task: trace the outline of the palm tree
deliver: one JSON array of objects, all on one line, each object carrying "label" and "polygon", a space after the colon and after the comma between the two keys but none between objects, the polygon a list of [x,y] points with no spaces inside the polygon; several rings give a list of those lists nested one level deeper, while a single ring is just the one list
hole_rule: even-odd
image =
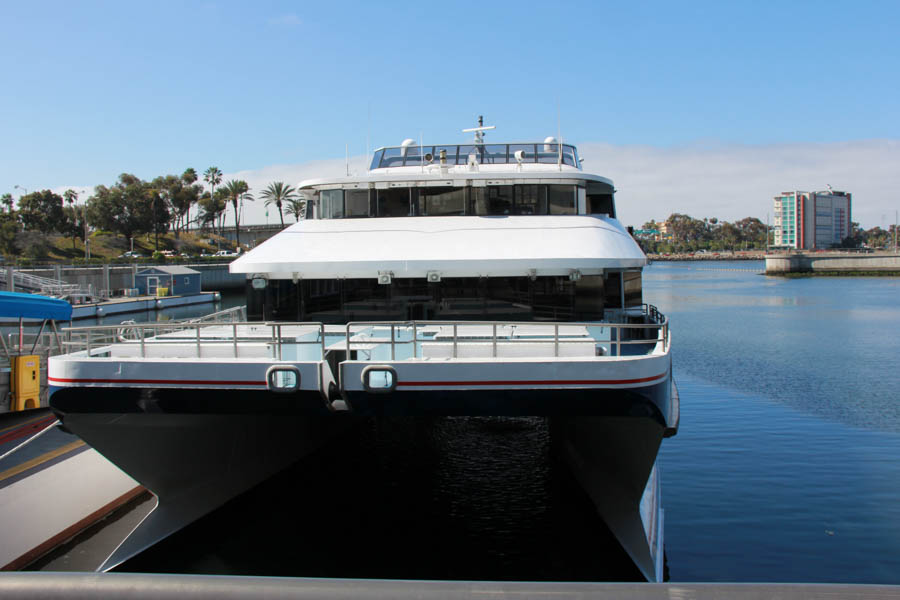
[{"label": "palm tree", "polygon": [[[187,168],[180,177],[186,186],[192,186],[198,179],[198,175],[195,169],[191,168]],[[184,219],[183,228],[187,231],[190,221],[190,213],[191,205],[196,202],[199,196],[198,192],[189,202],[186,208]]]},{"label": "palm tree", "polygon": [[211,197],[215,197],[215,187],[220,184],[222,180],[223,174],[217,167],[213,166],[205,171],[204,175],[204,179],[211,187]]},{"label": "palm tree", "polygon": [[77,201],[78,197],[78,193],[71,189],[67,189],[64,193],[63,196],[65,200],[70,207]]},{"label": "palm tree", "polygon": [[237,246],[240,247],[239,234],[239,222],[240,216],[238,206],[244,199],[253,200],[252,196],[249,192],[249,186],[244,180],[230,180],[224,186],[233,205],[235,217],[235,238]]},{"label": "palm tree", "polygon": [[260,194],[261,198],[265,199],[265,205],[269,206],[274,204],[278,210],[282,228],[284,227],[283,205],[293,200],[296,196],[296,189],[279,181],[272,183]]},{"label": "palm tree", "polygon": [[295,221],[299,222],[301,216],[304,214],[306,206],[306,199],[294,198],[287,201],[287,211],[295,217]]}]

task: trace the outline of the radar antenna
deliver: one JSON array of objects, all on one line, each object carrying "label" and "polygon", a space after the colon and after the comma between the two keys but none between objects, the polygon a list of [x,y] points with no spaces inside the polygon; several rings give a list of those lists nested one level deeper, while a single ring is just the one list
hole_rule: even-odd
[{"label": "radar antenna", "polygon": [[475,144],[479,145],[483,145],[484,131],[491,130],[495,129],[495,126],[483,126],[483,116],[479,115],[478,120],[478,127],[472,128],[463,129],[462,132],[466,133],[470,132],[474,132],[475,136]]}]

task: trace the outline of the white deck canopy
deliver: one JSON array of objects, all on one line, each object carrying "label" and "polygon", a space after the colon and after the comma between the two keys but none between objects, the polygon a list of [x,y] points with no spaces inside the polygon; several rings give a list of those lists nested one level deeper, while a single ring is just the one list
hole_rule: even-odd
[{"label": "white deck canopy", "polygon": [[273,279],[292,279],[375,278],[388,273],[395,278],[425,278],[430,272],[442,277],[554,276],[572,274],[575,270],[584,275],[602,274],[605,269],[637,268],[646,265],[646,259],[637,244],[617,220],[595,215],[567,215],[563,216],[488,216],[371,218],[300,221],[233,262],[229,270],[234,273],[261,274]]}]

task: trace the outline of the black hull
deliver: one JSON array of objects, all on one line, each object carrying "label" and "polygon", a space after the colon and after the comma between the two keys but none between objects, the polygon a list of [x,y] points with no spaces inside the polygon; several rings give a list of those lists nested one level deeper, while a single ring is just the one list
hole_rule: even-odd
[{"label": "black hull", "polygon": [[[658,481],[651,476],[662,438],[675,432],[670,415],[677,414],[677,397],[668,378],[661,383],[629,389],[401,391],[390,394],[347,393],[352,412],[331,412],[317,392],[282,395],[263,391],[114,388],[63,388],[55,390],[49,402],[65,426],[159,497],[158,505],[102,566],[106,571],[211,511],[307,455],[362,416],[549,416],[555,452],[566,461],[597,507],[598,512],[646,578],[655,581],[662,558],[654,543],[661,511],[658,500]],[[653,507],[642,512],[641,502],[650,493]]]},{"label": "black hull", "polygon": [[584,416],[647,417],[665,426],[670,413],[671,381],[667,378],[652,385],[630,388],[538,389],[491,389],[400,391],[388,394],[372,394],[365,392],[344,391],[345,396],[354,413],[369,416],[546,416]]},{"label": "black hull", "polygon": [[[158,497],[158,505],[101,567],[108,570],[206,514],[309,454],[351,423],[345,414],[309,414],[296,399],[293,407],[280,395],[239,391],[191,390],[146,390],[130,388],[65,388],[55,392],[51,398],[51,405],[65,427],[77,435]],[[218,405],[221,412],[214,412],[217,396],[244,396],[241,403],[230,402],[227,398]],[[173,396],[192,396],[182,411],[177,410]],[[156,394],[164,399],[160,402],[148,402],[147,397]],[[90,407],[90,412],[79,411],[79,407]]]}]

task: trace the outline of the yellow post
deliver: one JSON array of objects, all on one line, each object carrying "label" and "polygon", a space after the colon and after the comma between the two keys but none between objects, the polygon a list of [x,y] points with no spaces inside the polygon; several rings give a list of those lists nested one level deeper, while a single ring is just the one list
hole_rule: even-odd
[{"label": "yellow post", "polygon": [[38,408],[40,404],[40,359],[38,355],[12,356],[11,363],[11,375],[10,379],[12,399],[10,409],[12,411],[20,411],[32,408]]}]

